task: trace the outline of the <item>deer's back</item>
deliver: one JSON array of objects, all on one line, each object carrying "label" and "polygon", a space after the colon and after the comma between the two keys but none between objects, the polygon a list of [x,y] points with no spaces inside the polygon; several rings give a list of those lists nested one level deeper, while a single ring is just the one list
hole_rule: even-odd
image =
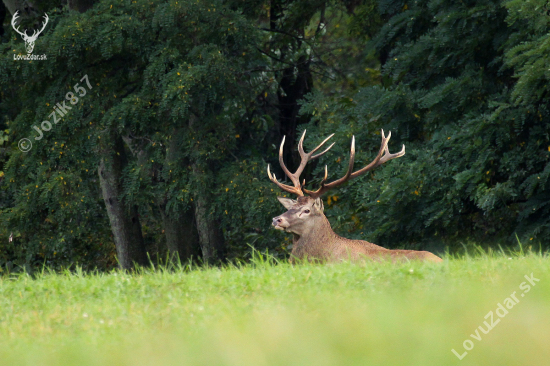
[{"label": "deer's back", "polygon": [[436,262],[440,262],[443,260],[435,255],[427,251],[405,250],[390,250],[369,242],[361,240],[353,240],[342,238],[341,247],[335,254],[339,257],[334,259],[343,260],[349,259],[354,260],[366,259],[365,257],[378,261],[383,260],[391,260],[392,262],[396,262],[414,260],[419,260]]},{"label": "deer's back", "polygon": [[319,244],[317,243],[306,243],[302,246],[295,246],[292,254],[298,258],[303,258],[305,257],[331,261],[336,261],[347,260],[354,261],[370,259],[377,261],[388,260],[395,262],[413,260],[420,260],[436,262],[442,262],[441,258],[427,251],[403,250],[390,250],[364,240],[352,240],[337,236],[330,241],[324,243],[324,245],[306,245],[309,244]]}]

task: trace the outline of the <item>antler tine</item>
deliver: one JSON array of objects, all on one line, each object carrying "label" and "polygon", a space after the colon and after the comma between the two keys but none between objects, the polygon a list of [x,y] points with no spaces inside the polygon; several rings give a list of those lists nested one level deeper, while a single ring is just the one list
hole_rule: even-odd
[{"label": "antler tine", "polygon": [[391,137],[391,130],[389,133],[387,137],[385,137],[383,129],[381,129],[382,140],[380,148],[378,153],[374,160],[366,166],[359,170],[353,173],[352,172],[351,178],[355,178],[373,169],[382,164],[380,161],[383,156],[383,155],[388,148],[387,146]]},{"label": "antler tine", "polygon": [[309,153],[305,153],[303,146],[306,131],[305,129],[298,143],[298,149],[301,159],[300,165],[299,165],[295,173],[290,172],[284,163],[283,158],[283,149],[286,137],[284,135],[279,150],[279,162],[283,171],[293,183],[294,187],[278,182],[274,174],[271,174],[268,164],[268,175],[271,181],[277,185],[280,188],[290,193],[296,194],[299,196],[303,196],[304,194],[302,190],[305,183],[305,179],[302,185],[300,183],[300,176],[308,162],[321,156],[327,152],[334,144],[332,144],[322,152],[316,155],[312,156],[314,152],[320,149],[328,140],[334,136],[334,134],[332,134],[323,141]]},{"label": "antler tine", "polygon": [[334,133],[333,133],[324,140],[308,154],[310,157],[309,160],[313,160],[323,155],[333,147],[335,143],[333,143],[326,149],[322,152],[313,156],[310,156],[314,153],[318,150],[330,139],[334,136]]},{"label": "antler tine", "polygon": [[328,168],[326,164],[325,167],[325,172],[323,180],[321,182],[321,186],[323,186],[328,178]]},{"label": "antler tine", "polygon": [[303,143],[307,129],[306,131],[305,129],[299,141],[298,146],[298,150],[301,157],[303,158],[307,155],[304,150],[303,147]]},{"label": "antler tine", "polygon": [[270,180],[283,190],[290,193],[295,194],[299,196],[303,196],[303,191],[302,193],[301,187],[293,187],[280,183],[277,179],[275,175],[270,172],[270,167],[268,163],[267,170],[268,176]]},{"label": "antler tine", "polygon": [[[363,174],[368,171],[373,169],[383,164],[388,161],[405,155],[405,147],[404,143],[402,149],[400,152],[392,154],[389,151],[388,144],[391,137],[391,130],[385,138],[383,130],[382,131],[382,137],[385,142],[384,149],[384,153],[378,160],[376,159],[370,164],[366,167],[352,174],[352,178]],[[381,152],[380,151],[377,157],[380,156]],[[382,145],[381,148],[382,151]]]},{"label": "antler tine", "polygon": [[[283,136],[279,151],[279,162],[281,167],[284,172],[290,179],[294,185],[294,187],[278,182],[274,174],[271,174],[269,170],[269,164],[268,167],[268,173],[270,180],[276,184],[280,188],[290,193],[296,194],[299,196],[303,196],[303,194],[299,180],[299,174],[302,172],[297,172],[293,174],[290,172],[284,163],[283,152],[284,144],[287,136]],[[303,135],[302,138],[303,141]]]},{"label": "antler tine", "polygon": [[392,154],[390,154],[388,148],[386,147],[384,156],[381,158],[378,165],[384,164],[386,162],[395,158],[401,157],[401,156],[405,155],[405,146],[404,143],[402,149],[400,152]]},{"label": "antler tine", "polygon": [[[311,157],[310,160],[313,160],[318,158],[323,155],[333,147],[335,143],[332,143],[329,147],[322,152]],[[332,137],[332,136],[333,135],[329,136]]]},{"label": "antler tine", "polygon": [[298,148],[300,156],[303,158],[307,157],[308,162],[309,161],[315,159],[321,156],[331,149],[330,148],[334,145],[334,143],[332,144],[326,149],[322,152],[316,155],[312,156],[315,152],[321,148],[328,140],[334,136],[334,133],[329,136],[324,140],[321,143],[308,153],[305,153],[304,149],[303,148],[303,141],[305,137],[306,131],[305,129],[299,141]]},{"label": "antler tine", "polygon": [[303,143],[305,137],[306,131],[305,129],[299,141],[298,145],[298,149],[301,159],[300,165],[294,174],[299,183],[299,177],[307,164],[307,162],[312,160],[321,156],[329,150],[334,144],[330,145],[325,151],[312,157],[312,154],[324,145],[328,140],[334,136],[334,134],[332,134],[323,141],[311,151],[308,153],[304,152]]},{"label": "antler tine", "polygon": [[326,186],[329,188],[332,186],[336,186],[348,180],[351,175],[353,171],[354,162],[355,154],[355,138],[356,137],[352,136],[352,139],[350,151],[350,157],[349,161],[348,168],[346,175],[336,181],[330,183]]},{"label": "antler tine", "polygon": [[353,135],[352,140],[350,156],[350,159],[347,172],[345,176],[328,184],[325,184],[327,176],[327,170],[325,166],[325,177],[321,183],[321,187],[316,191],[303,190],[304,192],[315,198],[319,197],[327,191],[340,185],[349,180],[357,177],[390,160],[405,155],[405,144],[400,152],[393,154],[389,154],[388,143],[391,137],[391,131],[389,132],[387,138],[384,134],[385,131],[381,130],[382,140],[378,154],[372,162],[363,168],[357,171],[352,173],[355,153],[355,140]]},{"label": "antler tine", "polygon": [[287,136],[283,136],[282,143],[281,141],[279,152],[279,162],[282,169],[286,175],[290,178],[294,185],[295,186],[299,186],[299,180],[295,179],[294,175],[290,172],[284,163],[283,154],[283,149],[286,137]]},{"label": "antler tine", "polygon": [[352,174],[353,170],[355,154],[355,137],[352,135],[352,139],[350,151],[350,157],[348,165],[348,169],[345,175],[341,178],[328,184],[325,184],[328,174],[328,170],[326,165],[325,168],[325,176],[321,183],[321,187],[316,191],[310,191],[304,189],[304,192],[310,195],[315,198],[321,196],[322,194],[330,189],[340,185],[349,179]]},{"label": "antler tine", "polygon": [[[306,131],[305,129],[299,141],[298,146],[298,151],[301,158],[301,161],[299,166],[294,174],[297,178],[298,184],[299,186],[299,178],[309,159],[309,158],[308,154],[304,152],[303,145],[303,141],[305,137]],[[297,184],[293,181],[296,187]]]}]

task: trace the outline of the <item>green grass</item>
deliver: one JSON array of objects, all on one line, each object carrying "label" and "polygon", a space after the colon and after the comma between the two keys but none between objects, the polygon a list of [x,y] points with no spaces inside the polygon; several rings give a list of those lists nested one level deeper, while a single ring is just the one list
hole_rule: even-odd
[{"label": "green grass", "polygon": [[[69,274],[43,274],[34,279],[24,275],[0,278],[0,365],[61,365],[65,366],[110,365],[404,365],[550,365],[550,258],[534,254],[512,256],[490,253],[477,257],[447,258],[443,264],[411,263],[396,265],[388,263],[321,265],[277,265],[260,260],[240,268],[144,271],[139,274],[129,275],[121,272],[95,275]],[[488,334],[479,333],[482,338],[479,342],[469,337],[485,321],[484,316],[515,291],[519,301]],[[521,297],[520,285],[531,272],[540,281]],[[471,339],[475,347],[460,361],[451,351],[464,352],[463,341]]]}]

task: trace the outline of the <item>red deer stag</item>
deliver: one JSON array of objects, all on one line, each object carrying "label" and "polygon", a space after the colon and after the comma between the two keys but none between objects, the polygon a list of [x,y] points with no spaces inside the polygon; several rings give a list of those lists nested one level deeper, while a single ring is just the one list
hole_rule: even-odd
[{"label": "red deer stag", "polygon": [[318,190],[310,191],[304,188],[305,180],[300,185],[300,176],[308,162],[325,154],[334,144],[331,145],[321,153],[314,155],[334,134],[328,137],[310,152],[306,153],[303,148],[304,132],[298,144],[298,150],[302,161],[294,174],[289,171],[283,161],[283,149],[285,138],[283,137],[279,152],[279,162],[283,171],[289,178],[294,186],[283,184],[271,173],[268,164],[267,171],[270,180],[283,190],[298,196],[297,200],[278,197],[278,201],[289,211],[273,219],[273,225],[276,229],[285,231],[293,234],[293,246],[291,254],[292,258],[322,261],[359,260],[369,258],[375,260],[389,259],[393,261],[422,260],[437,262],[442,262],[441,258],[427,251],[401,250],[390,250],[369,242],[361,240],[352,240],[341,237],[333,231],[329,222],[323,212],[324,208],[321,196],[329,190],[339,186],[349,180],[360,176],[392,159],[405,155],[405,145],[399,153],[390,154],[388,148],[391,131],[386,138],[382,129],[382,140],[380,149],[377,156],[371,163],[359,170],[353,172],[355,152],[355,138],[352,137],[350,157],[347,173],[341,178],[330,183],[326,183],[328,173],[325,165],[325,175]]}]

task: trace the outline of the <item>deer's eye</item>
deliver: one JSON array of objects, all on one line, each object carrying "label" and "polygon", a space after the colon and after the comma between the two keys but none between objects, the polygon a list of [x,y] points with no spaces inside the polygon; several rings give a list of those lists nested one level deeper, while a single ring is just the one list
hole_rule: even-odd
[{"label": "deer's eye", "polygon": [[310,213],[310,210],[307,209],[303,211],[303,213],[308,214]]}]

